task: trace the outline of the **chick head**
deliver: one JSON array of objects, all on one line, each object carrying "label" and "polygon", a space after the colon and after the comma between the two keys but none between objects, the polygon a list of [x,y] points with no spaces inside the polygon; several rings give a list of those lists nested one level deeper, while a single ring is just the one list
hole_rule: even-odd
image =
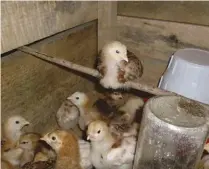
[{"label": "chick head", "polygon": [[69,146],[75,144],[73,143],[77,142],[77,140],[75,136],[71,133],[64,130],[59,130],[59,129],[52,132],[48,133],[41,138],[41,140],[45,141],[48,144],[53,148],[56,153],[60,153],[59,152],[62,148],[69,147]]},{"label": "chick head", "polygon": [[39,134],[33,133],[25,133],[27,134],[23,134],[20,138],[17,146],[18,146],[23,149],[31,150],[35,150],[38,145],[39,141],[41,137]]},{"label": "chick head", "polygon": [[106,95],[108,96],[113,100],[117,100],[115,101],[119,100],[122,100],[123,98],[123,97],[122,93],[118,92],[113,92]]},{"label": "chick head", "polygon": [[26,119],[21,116],[17,115],[13,116],[7,119],[7,120],[4,125],[4,128],[8,131],[13,131],[13,132],[17,131],[17,132],[21,130],[24,126],[26,126],[30,124]]},{"label": "chick head", "polygon": [[107,58],[112,59],[118,62],[122,61],[123,60],[127,62],[128,62],[127,51],[127,47],[125,45],[118,41],[113,41],[109,43],[108,43],[105,45],[104,46],[102,50],[103,55],[109,57]]},{"label": "chick head", "polygon": [[85,105],[88,101],[88,97],[85,93],[81,92],[76,92],[74,93],[66,99],[69,100],[74,104],[77,106],[81,106]]},{"label": "chick head", "polygon": [[87,134],[87,140],[96,141],[102,141],[109,131],[109,129],[107,123],[104,123],[106,122],[99,120],[97,120],[92,122],[88,125]]}]

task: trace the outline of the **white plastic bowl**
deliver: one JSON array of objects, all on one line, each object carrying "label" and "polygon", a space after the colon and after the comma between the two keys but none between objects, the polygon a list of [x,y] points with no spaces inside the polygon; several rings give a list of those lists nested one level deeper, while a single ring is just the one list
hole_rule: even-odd
[{"label": "white plastic bowl", "polygon": [[176,52],[172,55],[169,63],[167,69],[161,78],[158,87],[184,96],[206,104],[209,104],[209,52],[204,50],[189,48],[185,48],[187,49],[181,49]]}]

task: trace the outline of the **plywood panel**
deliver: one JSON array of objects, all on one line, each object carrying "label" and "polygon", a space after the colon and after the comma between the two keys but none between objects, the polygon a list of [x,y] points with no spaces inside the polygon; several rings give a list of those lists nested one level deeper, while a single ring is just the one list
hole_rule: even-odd
[{"label": "plywood panel", "polygon": [[97,2],[79,1],[43,1],[5,1],[1,3],[1,27],[2,31],[1,32],[2,36],[1,41],[1,53],[3,53],[16,48],[33,42],[44,38],[54,34],[68,29],[87,22],[97,19]]},{"label": "plywood panel", "polygon": [[116,35],[117,27],[117,2],[115,1],[101,1],[99,2],[98,3],[98,51],[103,47],[105,43],[112,40],[116,40],[117,33]]},{"label": "plywood panel", "polygon": [[162,60],[167,62],[170,56],[177,50],[183,48],[199,48],[209,50],[209,43],[208,39],[209,35],[209,27],[204,26],[200,26],[188,24],[184,24],[171,22],[152,20],[119,16],[118,17],[118,40],[123,42],[130,47],[139,51],[143,55]]},{"label": "plywood panel", "polygon": [[[88,80],[69,70],[61,68],[21,52],[16,52],[2,58],[1,83],[1,94],[2,98],[1,107],[2,109],[1,114],[3,120],[13,114],[21,114],[32,122],[32,127],[34,127],[36,132],[44,132],[52,129],[56,127],[55,114],[61,104],[66,97],[73,92],[78,91],[88,91],[93,88],[93,84]],[[82,26],[72,29],[40,42],[31,46],[41,52],[54,56],[58,56],[67,60],[84,65],[89,67],[93,67],[94,62],[97,51],[97,22],[92,22]]]},{"label": "plywood panel", "polygon": [[202,2],[198,1],[189,2],[189,1],[168,2],[162,1],[122,1],[118,2],[118,15],[137,17],[155,19],[170,21],[189,23],[197,24],[202,25],[209,25],[209,2],[205,1]]}]

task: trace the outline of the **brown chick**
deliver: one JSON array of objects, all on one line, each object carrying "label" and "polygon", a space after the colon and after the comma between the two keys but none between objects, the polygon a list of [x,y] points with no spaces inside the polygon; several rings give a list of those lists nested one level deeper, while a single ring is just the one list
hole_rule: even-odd
[{"label": "brown chick", "polygon": [[43,137],[41,139],[51,146],[53,148],[57,155],[56,165],[55,168],[58,169],[81,169],[80,161],[80,157],[78,140],[74,133],[69,131],[69,132],[62,130],[55,130],[55,131],[48,133]]},{"label": "brown chick", "polygon": [[25,164],[25,165],[20,168],[22,169],[56,169],[55,166],[55,162],[57,162],[53,159],[49,159],[48,161],[43,161],[29,162]]},{"label": "brown chick", "polygon": [[20,137],[18,144],[17,142],[17,147],[19,147],[23,149],[24,150],[20,165],[22,166],[28,162],[31,162],[33,160],[35,153],[38,148],[39,144],[39,140],[41,137],[41,135],[37,133],[26,133],[21,136]]},{"label": "brown chick", "polygon": [[100,80],[100,84],[105,88],[117,89],[122,88],[128,88],[128,86],[123,85],[127,82],[134,82],[139,81],[143,73],[143,68],[142,64],[140,60],[135,54],[128,50],[126,46],[120,42],[118,41],[113,41],[104,45],[104,46],[99,54],[97,66],[98,71],[102,74],[102,78]]}]

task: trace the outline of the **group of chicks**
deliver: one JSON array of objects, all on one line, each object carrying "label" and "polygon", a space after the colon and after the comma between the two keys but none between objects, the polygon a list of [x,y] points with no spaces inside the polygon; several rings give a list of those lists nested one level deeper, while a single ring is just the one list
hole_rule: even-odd
[{"label": "group of chicks", "polygon": [[[42,168],[38,166],[51,166],[50,161],[54,163],[56,155],[55,152],[48,145],[43,142],[39,142],[41,138],[41,135],[37,133],[29,132],[24,132],[24,127],[28,126],[31,123],[28,121],[23,117],[18,115],[15,115],[10,117],[3,123],[2,129],[1,148],[1,165],[3,169],[9,169],[18,168],[27,169],[38,168],[42,169]],[[41,165],[35,165],[35,167],[30,164],[35,163],[40,163],[41,161]]]},{"label": "group of chicks", "polygon": [[[89,169],[93,167],[97,169],[131,169],[133,164],[138,130],[139,129],[142,112],[140,111],[144,104],[143,98],[124,93],[114,91],[101,94],[94,92],[87,93],[81,92],[76,92],[66,98],[56,113],[57,122],[60,128],[43,135],[36,133],[29,133],[23,132],[23,128],[30,124],[26,119],[18,115],[10,117],[3,125],[3,137],[1,141],[1,164],[3,169],[19,168],[24,169]],[[126,46],[118,41],[114,41],[105,45],[101,51],[98,58],[97,69],[101,75],[100,84],[105,88],[118,89],[120,88],[127,89],[129,82],[135,82],[139,81],[143,73],[143,67],[141,62],[132,52],[128,51]],[[84,133],[83,137],[79,137],[75,131],[77,127]]]},{"label": "group of chicks", "polygon": [[[59,109],[56,114],[57,121],[60,127],[66,131],[73,130],[78,126],[83,131],[84,135],[84,141],[90,145],[90,149],[88,151],[90,152],[89,157],[90,163],[97,169],[113,169],[122,168],[127,169],[132,168],[132,164],[134,158],[137,135],[139,127],[141,117],[135,119],[137,112],[141,115],[141,109],[145,103],[142,98],[125,93],[115,92],[107,92],[102,94],[95,92],[86,93],[82,92],[76,92],[71,95],[64,101]],[[83,153],[87,150],[83,150],[82,153]]]},{"label": "group of chicks", "polygon": [[[37,133],[25,133],[22,129],[30,123],[24,118],[17,115],[10,117],[3,125],[3,135],[1,149],[2,155],[1,159],[3,168],[20,168],[24,169],[47,168],[67,169],[72,168],[90,168],[93,166],[96,168],[131,168],[135,149],[138,124],[134,122],[136,111],[145,104],[141,98],[133,97],[124,102],[124,96],[120,93],[115,92],[109,93],[99,99],[94,100],[84,93],[80,92],[75,92],[62,104],[56,115],[57,121],[61,128],[43,136]],[[127,50],[125,45],[117,41],[113,41],[105,45],[101,51],[97,60],[97,70],[101,73],[100,84],[105,88],[117,89],[120,88],[126,88],[124,84],[132,80],[137,80],[142,76],[143,68],[141,62],[134,54]],[[86,140],[79,138],[73,130],[77,125],[87,135]]]},{"label": "group of chicks", "polygon": [[[135,119],[136,112],[143,106],[144,102],[140,97],[134,96],[130,96],[130,94],[124,94],[117,92],[108,92],[104,94],[96,92],[85,93],[81,92],[75,92],[62,103],[56,114],[56,119],[60,128],[53,131],[42,135],[38,133],[28,132],[24,132],[24,128],[31,124],[24,117],[17,115],[9,117],[3,124],[2,130],[1,150],[2,154],[1,158],[2,168],[7,169],[17,168],[26,169],[88,169],[94,167],[97,169],[122,168],[131,168],[135,151],[136,137],[139,124]],[[74,129],[79,127],[84,134],[84,137],[79,137]]]}]

